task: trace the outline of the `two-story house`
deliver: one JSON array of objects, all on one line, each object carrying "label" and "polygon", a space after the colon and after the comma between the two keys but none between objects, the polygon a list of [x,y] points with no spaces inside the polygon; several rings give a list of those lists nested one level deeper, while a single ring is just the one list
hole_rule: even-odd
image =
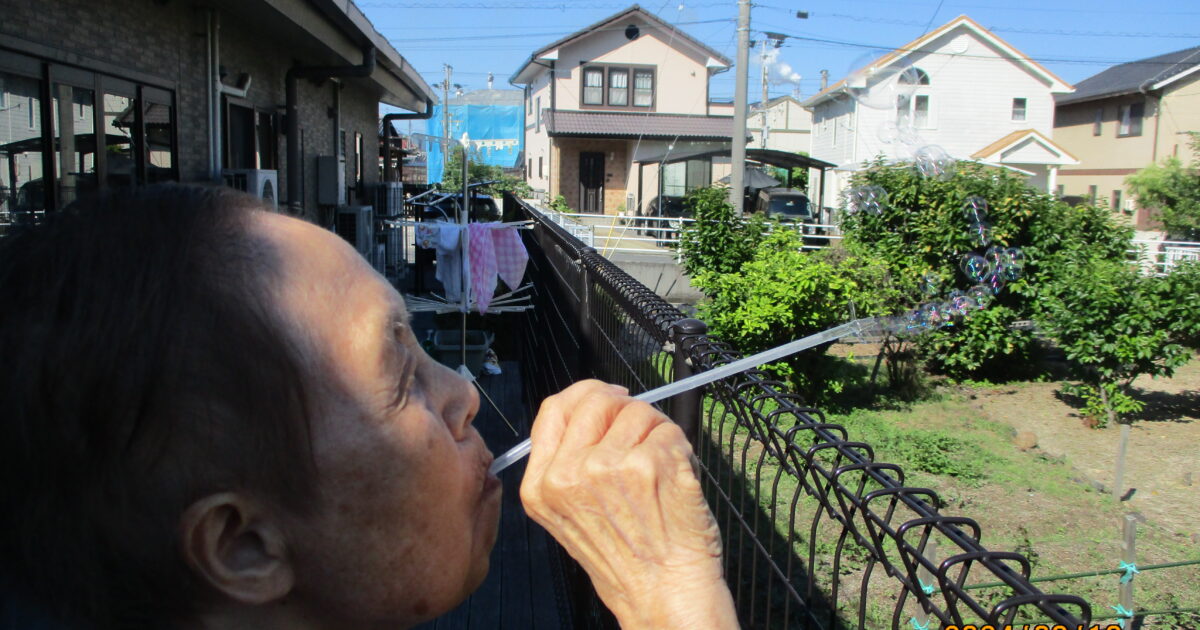
[{"label": "two-story house", "polygon": [[827,181],[827,194],[838,193],[861,164],[881,156],[887,161],[911,160],[914,149],[924,145],[939,145],[953,158],[1004,166],[1028,174],[1030,185],[1044,190],[1053,189],[1058,167],[1076,163],[1074,157],[1052,140],[1055,95],[1072,92],[1072,86],[968,17],[962,16],[883,56],[806,100],[803,104],[813,112],[812,156],[841,165]]},{"label": "two-story house", "polygon": [[747,133],[753,136],[748,147],[808,154],[811,150],[812,112],[804,108],[801,102],[795,97],[788,95],[774,98],[762,103],[752,104],[747,119]]},{"label": "two-story house", "polygon": [[1125,188],[1125,177],[1144,167],[1173,155],[1187,164],[1193,159],[1188,147],[1188,132],[1200,131],[1200,46],[1111,67],[1078,83],[1074,93],[1061,95],[1056,100],[1056,113],[1053,139],[1079,157],[1080,164],[1063,168],[1057,192],[1061,195],[1082,197],[1092,202],[1107,202],[1111,208],[1134,215],[1134,223],[1140,230],[1153,228],[1153,219],[1147,209],[1138,208]]},{"label": "two-story house", "polygon": [[659,194],[680,194],[692,187],[711,184],[715,175],[711,160],[690,160],[664,166],[661,187],[657,168],[648,168],[638,159],[672,150],[728,147],[733,127],[729,106],[709,101],[710,76],[728,70],[732,63],[723,55],[635,5],[535,51],[509,79],[525,89],[526,182],[552,198],[561,194],[575,210],[597,213],[635,212],[648,207]]}]

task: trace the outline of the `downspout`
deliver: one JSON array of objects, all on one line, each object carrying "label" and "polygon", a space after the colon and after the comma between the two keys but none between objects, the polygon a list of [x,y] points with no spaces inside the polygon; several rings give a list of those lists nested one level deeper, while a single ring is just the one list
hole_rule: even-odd
[{"label": "downspout", "polygon": [[320,80],[338,77],[357,78],[369,77],[375,68],[376,51],[372,45],[363,48],[363,60],[360,65],[340,66],[294,66],[287,71],[285,80],[286,88],[286,124],[287,138],[286,142],[287,162],[286,174],[287,186],[287,201],[290,213],[299,214],[302,210],[302,188],[300,178],[302,167],[302,159],[299,138],[300,129],[298,113],[298,83],[300,79]]},{"label": "downspout", "polygon": [[[546,132],[550,149],[548,157],[548,175],[547,186],[549,190],[554,190],[555,157],[554,142],[547,127]],[[556,109],[556,60],[551,60],[549,67],[550,95],[550,105],[551,117],[546,121],[548,125]],[[562,190],[561,181],[558,187],[558,192],[561,196]],[[557,153],[561,157],[561,147]],[[549,201],[552,203],[555,199],[552,197]]]},{"label": "downspout", "polygon": [[426,96],[424,112],[408,113],[393,113],[387,114],[383,117],[385,162],[384,169],[384,182],[392,182],[392,162],[391,158],[392,154],[392,121],[399,120],[426,120],[432,117],[433,100]]},{"label": "downspout", "polygon": [[222,153],[221,138],[220,86],[219,65],[219,18],[216,9],[208,9],[206,35],[208,51],[207,63],[209,144],[209,176],[212,181],[217,182],[221,181],[221,157]]}]

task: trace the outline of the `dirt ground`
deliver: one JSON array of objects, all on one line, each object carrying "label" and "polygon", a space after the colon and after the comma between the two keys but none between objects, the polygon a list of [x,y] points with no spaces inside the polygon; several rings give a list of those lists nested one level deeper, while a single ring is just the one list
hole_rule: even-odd
[{"label": "dirt ground", "polygon": [[[1200,361],[1194,359],[1169,379],[1142,378],[1135,382],[1137,397],[1147,403],[1144,411],[1135,417],[1131,429],[1122,494],[1133,492],[1124,503],[1129,510],[1139,512],[1152,522],[1173,533],[1191,538],[1200,545],[1200,424]],[[1111,491],[1115,475],[1120,429],[1114,425],[1101,430],[1087,427],[1078,410],[1058,394],[1059,383],[1023,383],[1019,385],[972,389],[966,394],[983,418],[1010,425],[1017,432],[1028,431],[1036,435],[1037,449],[1051,458],[1061,458],[1096,487]]]}]

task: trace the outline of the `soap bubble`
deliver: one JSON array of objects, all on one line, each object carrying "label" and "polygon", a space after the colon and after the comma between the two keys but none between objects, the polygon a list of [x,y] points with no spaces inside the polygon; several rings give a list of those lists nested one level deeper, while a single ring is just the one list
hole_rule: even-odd
[{"label": "soap bubble", "polygon": [[877,62],[882,58],[892,54],[891,51],[869,51],[858,57],[852,65],[845,80],[845,91],[860,104],[873,109],[893,110],[900,98],[910,98],[917,89],[919,81],[919,71],[913,67],[904,67],[898,64],[882,65]]},{"label": "soap bubble", "polygon": [[907,119],[902,119],[900,122],[889,120],[881,124],[877,131],[877,138],[884,144],[899,144],[907,146],[912,146],[916,145],[921,146],[925,144],[920,135]]},{"label": "soap bubble", "polygon": [[986,222],[988,215],[988,203],[983,197],[977,196],[971,196],[966,199],[962,207],[962,211],[969,224],[974,225],[981,223]]},{"label": "soap bubble", "polygon": [[887,191],[881,186],[868,185],[866,186],[858,186],[850,188],[845,191],[845,206],[847,214],[854,214],[860,212],[876,214],[880,214],[887,201]]},{"label": "soap bubble", "polygon": [[953,176],[956,162],[943,148],[937,145],[925,145],[914,152],[913,160],[918,172],[924,177],[932,179],[946,180]]},{"label": "soap bubble", "polygon": [[967,290],[967,296],[974,301],[977,309],[983,309],[991,302],[992,294],[991,288],[982,284],[978,284]]},{"label": "soap bubble", "polygon": [[1019,248],[1015,247],[1011,247],[1006,250],[1010,262],[1018,267],[1023,268],[1025,261],[1025,253]]},{"label": "soap bubble", "polygon": [[977,283],[981,282],[992,273],[993,269],[992,264],[985,258],[977,254],[964,254],[960,261],[960,267],[966,277],[972,282]]},{"label": "soap bubble", "polygon": [[1022,268],[1010,261],[1004,264],[999,270],[1001,274],[1007,282],[1013,282],[1020,278],[1022,274]]},{"label": "soap bubble", "polygon": [[993,233],[991,225],[986,222],[980,222],[971,227],[971,233],[972,242],[977,246],[982,247],[986,246],[991,242]]},{"label": "soap bubble", "polygon": [[991,264],[993,270],[1003,268],[1010,260],[1006,249],[998,246],[993,246],[988,248],[983,257]]},{"label": "soap bubble", "polygon": [[932,272],[928,272],[922,276],[919,282],[919,288],[921,292],[927,295],[937,295],[940,291],[942,280],[938,274]]},{"label": "soap bubble", "polygon": [[953,290],[949,296],[949,302],[951,310],[958,316],[965,316],[971,311],[977,309],[977,304],[974,298],[960,290]]},{"label": "soap bubble", "polygon": [[994,295],[999,294],[1003,289],[1006,283],[1006,279],[1002,270],[993,270],[984,280],[982,284],[984,286]]}]

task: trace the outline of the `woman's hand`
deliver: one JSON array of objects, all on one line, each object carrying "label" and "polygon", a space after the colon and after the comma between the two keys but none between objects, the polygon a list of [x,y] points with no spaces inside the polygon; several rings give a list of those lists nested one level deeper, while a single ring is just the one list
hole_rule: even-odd
[{"label": "woman's hand", "polygon": [[596,381],[583,381],[544,401],[532,429],[532,449],[520,495],[529,515],[546,528],[588,572],[600,597],[627,630],[637,628],[735,628],[737,624],[732,599],[722,576],[720,532],[705,500],[693,467],[691,449],[680,428],[651,406],[629,397],[626,389]]}]

